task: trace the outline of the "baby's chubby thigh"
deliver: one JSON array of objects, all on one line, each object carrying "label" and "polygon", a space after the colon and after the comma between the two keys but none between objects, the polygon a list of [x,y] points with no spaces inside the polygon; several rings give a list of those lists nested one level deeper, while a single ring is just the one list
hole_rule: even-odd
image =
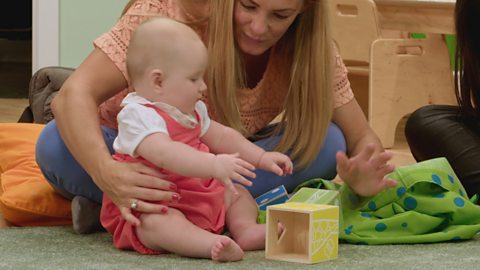
[{"label": "baby's chubby thigh", "polygon": [[236,203],[240,200],[245,200],[254,202],[254,198],[253,198],[248,190],[242,185],[238,184],[234,184],[238,194],[234,194],[234,193],[231,189],[227,188],[225,188],[224,195],[224,205],[227,212],[230,209],[232,205]]},{"label": "baby's chubby thigh", "polygon": [[228,228],[234,241],[244,250],[254,250],[263,249],[265,246],[265,224],[257,224],[258,208],[255,201],[246,188],[240,185],[236,185],[236,187],[238,194],[234,194],[233,191],[225,189],[226,225]]},{"label": "baby's chubby thigh", "polygon": [[178,235],[185,233],[183,224],[190,223],[182,212],[174,208],[168,208],[168,212],[164,214],[152,213],[145,213],[140,216],[140,225],[136,229],[138,238],[142,244],[151,249],[159,251],[167,250],[171,243],[177,240]]}]

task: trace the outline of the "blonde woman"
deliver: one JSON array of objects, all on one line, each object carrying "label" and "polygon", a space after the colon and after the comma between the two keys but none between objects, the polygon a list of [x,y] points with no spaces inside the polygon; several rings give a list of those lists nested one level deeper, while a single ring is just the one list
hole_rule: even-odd
[{"label": "blonde woman", "polygon": [[[134,223],[140,222],[131,212],[133,207],[137,211],[148,213],[160,213],[168,211],[165,207],[148,201],[170,201],[178,195],[175,185],[154,170],[139,164],[124,164],[111,159],[112,144],[116,134],[116,116],[120,109],[120,102],[131,91],[125,65],[126,52],[133,30],[143,21],[156,16],[165,16],[188,24],[199,34],[209,51],[206,81],[208,89],[204,99],[212,118],[239,131],[265,150],[276,150],[288,154],[295,163],[294,173],[289,176],[277,176],[261,170],[255,172],[257,176],[249,190],[254,197],[282,184],[290,191],[299,184],[314,177],[330,179],[336,176],[337,159],[339,172],[351,186],[365,195],[373,194],[394,184],[383,175],[394,168],[386,163],[392,156],[384,151],[379,140],[370,128],[358,104],[355,100],[347,78],[347,72],[340,57],[332,48],[325,8],[326,1],[308,0],[132,0],[127,5],[122,16],[111,30],[95,40],[93,51],[67,80],[53,102],[52,107],[56,119],[45,128],[37,145],[37,162],[48,180],[60,194],[71,199],[74,229],[80,233],[88,233],[98,222],[98,204],[104,191],[119,208],[127,221]],[[375,176],[376,185],[361,190],[364,173]],[[281,122],[271,129],[270,122],[281,113]]]}]

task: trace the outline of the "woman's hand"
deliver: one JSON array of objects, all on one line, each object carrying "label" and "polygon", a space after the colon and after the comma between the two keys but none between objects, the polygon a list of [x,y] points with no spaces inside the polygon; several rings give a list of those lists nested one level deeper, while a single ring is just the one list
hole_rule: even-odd
[{"label": "woman's hand", "polygon": [[264,152],[261,156],[258,163],[259,168],[276,174],[280,176],[284,176],[292,174],[293,170],[293,164],[289,157],[281,153],[277,152]]},{"label": "woman's hand", "polygon": [[375,144],[369,144],[355,156],[349,159],[343,152],[339,152],[336,154],[337,164],[337,172],[341,179],[357,194],[365,197],[372,196],[386,189],[397,186],[397,182],[391,179],[385,178],[385,175],[393,171],[395,166],[386,163],[392,158],[392,153],[388,152],[383,152],[375,153]]},{"label": "woman's hand", "polygon": [[[169,207],[159,204],[149,202],[152,201],[166,201],[175,202],[180,198],[178,193],[176,193],[176,185],[164,178],[164,176],[156,170],[141,163],[134,163],[120,162],[113,159],[104,166],[100,176],[103,180],[95,182],[104,184],[100,188],[105,192],[114,203],[118,206],[123,217],[128,222],[136,226],[140,225],[140,220],[131,212],[134,210],[145,213],[167,213]],[[133,210],[131,206],[135,206]]]},{"label": "woman's hand", "polygon": [[233,154],[220,154],[216,155],[214,159],[212,177],[224,183],[224,185],[231,189],[233,193],[237,195],[238,193],[233,182],[234,181],[243,184],[247,186],[251,186],[252,182],[246,179],[245,176],[255,178],[256,176],[253,171],[255,168],[253,165],[244,160],[240,158],[238,153]]}]

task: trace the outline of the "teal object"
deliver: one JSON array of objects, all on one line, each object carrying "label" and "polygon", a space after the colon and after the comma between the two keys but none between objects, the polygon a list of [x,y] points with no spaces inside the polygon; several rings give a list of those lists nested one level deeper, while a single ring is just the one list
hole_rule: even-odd
[{"label": "teal object", "polygon": [[265,211],[268,205],[280,204],[285,202],[289,199],[288,194],[284,186],[285,185],[280,185],[280,186],[268,191],[265,193],[256,198],[255,199],[257,206],[259,210]]},{"label": "teal object", "polygon": [[388,176],[398,181],[398,186],[384,191],[371,198],[361,198],[355,195],[346,185],[341,192],[342,218],[340,228],[340,240],[350,243],[376,245],[383,244],[429,243],[470,239],[480,231],[480,207],[475,204],[474,200],[469,200],[463,187],[448,162],[445,158],[437,158],[397,169]]}]

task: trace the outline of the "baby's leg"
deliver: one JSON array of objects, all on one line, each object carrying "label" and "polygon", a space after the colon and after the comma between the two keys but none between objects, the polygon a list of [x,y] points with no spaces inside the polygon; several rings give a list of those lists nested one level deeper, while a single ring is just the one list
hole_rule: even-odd
[{"label": "baby's leg", "polygon": [[258,208],[253,198],[247,190],[243,186],[235,185],[240,195],[233,195],[227,188],[225,191],[227,212],[226,215],[226,224],[232,235],[232,237],[243,250],[253,250],[264,249],[265,245],[265,224],[257,224]]},{"label": "baby's leg", "polygon": [[203,258],[211,258],[217,261],[237,261],[242,259],[244,254],[241,248],[230,238],[226,236],[214,234],[200,228],[191,223],[180,211],[170,208],[167,214],[144,214],[140,216],[141,224],[137,228],[137,234],[140,241],[147,247],[154,250],[167,251],[183,256]]}]

